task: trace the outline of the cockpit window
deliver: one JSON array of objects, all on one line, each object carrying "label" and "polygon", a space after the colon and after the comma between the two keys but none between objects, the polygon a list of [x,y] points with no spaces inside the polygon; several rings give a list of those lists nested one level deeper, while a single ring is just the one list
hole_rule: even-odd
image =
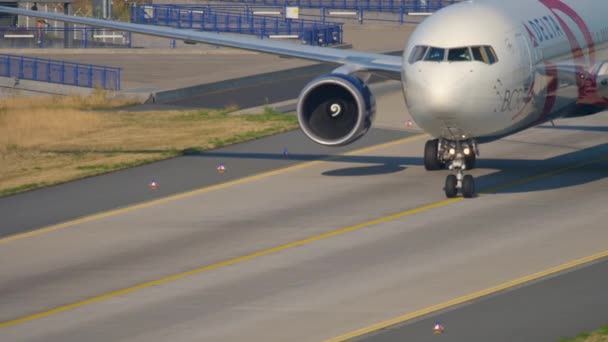
[{"label": "cockpit window", "polygon": [[416,46],[412,52],[409,59],[409,63],[411,64],[416,62],[422,60],[428,48],[427,46]]},{"label": "cockpit window", "polygon": [[494,50],[491,46],[482,46],[462,47],[447,49],[436,47],[420,46],[416,46],[412,51],[408,60],[410,64],[412,64],[422,60],[427,61],[442,62],[446,60],[446,54],[447,56],[447,61],[452,62],[476,61],[491,65],[499,61]]},{"label": "cockpit window", "polygon": [[473,56],[474,61],[479,61],[488,64],[492,64],[496,63],[498,59],[497,58],[493,48],[489,46],[475,46],[471,48],[471,49]]},{"label": "cockpit window", "polygon": [[468,47],[464,47],[460,48],[450,49],[448,53],[448,61],[452,62],[465,61],[470,61],[472,60],[470,52]]},{"label": "cockpit window", "polygon": [[425,61],[435,61],[439,62],[444,60],[445,54],[445,49],[433,47],[432,46],[429,50],[428,54],[426,56]]},{"label": "cockpit window", "polygon": [[472,47],[471,50],[473,55],[473,59],[476,61],[485,62],[483,63],[488,63],[488,60],[487,55],[485,52],[485,50],[482,50],[482,47],[476,46],[477,47]]},{"label": "cockpit window", "polygon": [[498,60],[498,59],[494,50],[491,46],[485,46],[486,53],[488,54],[489,62],[489,64],[493,64],[497,62]]}]

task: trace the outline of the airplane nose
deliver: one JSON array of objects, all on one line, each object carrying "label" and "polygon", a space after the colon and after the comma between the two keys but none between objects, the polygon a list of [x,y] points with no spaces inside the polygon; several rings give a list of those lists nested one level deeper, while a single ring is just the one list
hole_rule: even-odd
[{"label": "airplane nose", "polygon": [[476,122],[474,111],[470,106],[475,95],[471,93],[470,83],[465,75],[468,70],[460,71],[458,66],[450,65],[444,66],[435,64],[410,67],[410,74],[406,73],[406,77],[404,89],[406,101],[409,112],[418,126],[427,132],[435,136],[443,136],[448,132],[449,134],[468,135],[471,124]]},{"label": "airplane nose", "polygon": [[427,113],[439,118],[449,114],[450,112],[454,110],[453,104],[454,104],[453,96],[453,92],[447,86],[440,84],[436,84],[432,85],[427,85],[423,86],[422,92],[424,93],[423,98],[425,99],[425,103],[423,105]]},{"label": "airplane nose", "polygon": [[424,113],[439,119],[449,116],[453,116],[458,97],[456,88],[443,82],[431,82],[427,81],[417,82],[408,85],[407,92],[407,97],[410,108],[417,112]]}]

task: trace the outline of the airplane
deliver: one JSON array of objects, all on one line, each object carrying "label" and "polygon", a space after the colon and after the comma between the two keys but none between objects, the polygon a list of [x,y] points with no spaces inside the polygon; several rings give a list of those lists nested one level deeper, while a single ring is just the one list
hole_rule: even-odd
[{"label": "airplane", "polygon": [[375,98],[368,86],[369,77],[373,74],[401,81],[405,103],[413,119],[419,127],[434,138],[426,142],[424,150],[424,166],[428,171],[446,169],[453,171],[445,179],[444,190],[446,197],[451,198],[461,195],[466,198],[476,197],[474,177],[463,173],[474,168],[479,154],[478,144],[487,143],[558,118],[591,115],[608,109],[608,7],[605,0],[467,0],[441,9],[420,23],[411,35],[401,56],[395,56],[264,40],[253,38],[48,13],[0,6],[2,12],[195,42],[205,43],[335,64],[333,72],[311,80],[299,94],[297,106],[298,122],[304,134],[317,143],[328,146],[346,145],[364,136],[370,128],[376,113]]}]

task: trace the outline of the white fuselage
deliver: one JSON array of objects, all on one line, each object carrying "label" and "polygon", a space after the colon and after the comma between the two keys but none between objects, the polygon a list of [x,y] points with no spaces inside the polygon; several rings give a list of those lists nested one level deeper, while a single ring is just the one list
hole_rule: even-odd
[{"label": "white fuselage", "polygon": [[[489,141],[558,117],[583,114],[576,111],[598,112],[608,107],[608,96],[605,83],[599,84],[598,75],[608,70],[608,49],[608,4],[603,0],[473,0],[450,6],[438,12],[421,23],[411,36],[403,55],[402,80],[405,99],[410,113],[419,126],[433,136],[452,140],[471,139]],[[427,55],[415,58],[415,51],[422,51]],[[492,60],[494,53],[497,61]]]}]

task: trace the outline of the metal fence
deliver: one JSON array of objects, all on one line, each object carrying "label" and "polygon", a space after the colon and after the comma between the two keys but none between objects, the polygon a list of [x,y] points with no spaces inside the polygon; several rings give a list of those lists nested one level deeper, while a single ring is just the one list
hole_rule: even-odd
[{"label": "metal fence", "polygon": [[92,88],[100,88],[110,90],[120,90],[120,76],[121,68],[69,62],[29,57],[6,54],[0,54],[0,76],[9,77],[14,77],[20,79],[46,82]]},{"label": "metal fence", "polygon": [[464,1],[462,0],[222,0],[228,3],[233,3],[257,5],[284,6],[295,6],[303,8],[327,8],[349,10],[354,10],[359,9],[383,12],[392,12],[397,13],[403,10],[407,12],[433,12],[449,5]]},{"label": "metal fence", "polygon": [[131,9],[131,22],[145,24],[150,24],[205,31],[224,32],[255,35],[261,38],[294,39],[299,39],[302,43],[312,45],[326,45],[341,44],[343,40],[342,23],[325,23],[318,21],[294,19],[257,15],[252,12],[229,11],[218,10],[211,6],[177,5],[134,5]]},{"label": "metal fence", "polygon": [[[365,22],[386,22],[403,24],[406,23],[418,23],[421,21],[407,17],[409,16],[428,15],[434,11],[422,11],[422,8],[416,8],[416,4],[410,4],[399,8],[392,12],[388,11],[380,12],[374,10],[361,7],[354,9],[346,9],[327,7],[310,8],[304,11],[299,11],[298,15],[300,20],[310,20],[332,25],[339,24],[346,22],[357,22],[361,24]],[[228,12],[235,15],[239,14],[246,17],[260,15],[270,17],[287,19],[287,7],[278,5],[246,4],[227,3],[225,4],[214,4],[200,5],[184,4],[162,5],[165,6],[171,6],[184,9],[193,9],[197,11],[220,12]]]},{"label": "metal fence", "polygon": [[119,32],[103,29],[87,27],[64,28],[44,27],[0,27],[0,48],[62,48],[66,47],[73,48],[131,48],[131,32]]}]

